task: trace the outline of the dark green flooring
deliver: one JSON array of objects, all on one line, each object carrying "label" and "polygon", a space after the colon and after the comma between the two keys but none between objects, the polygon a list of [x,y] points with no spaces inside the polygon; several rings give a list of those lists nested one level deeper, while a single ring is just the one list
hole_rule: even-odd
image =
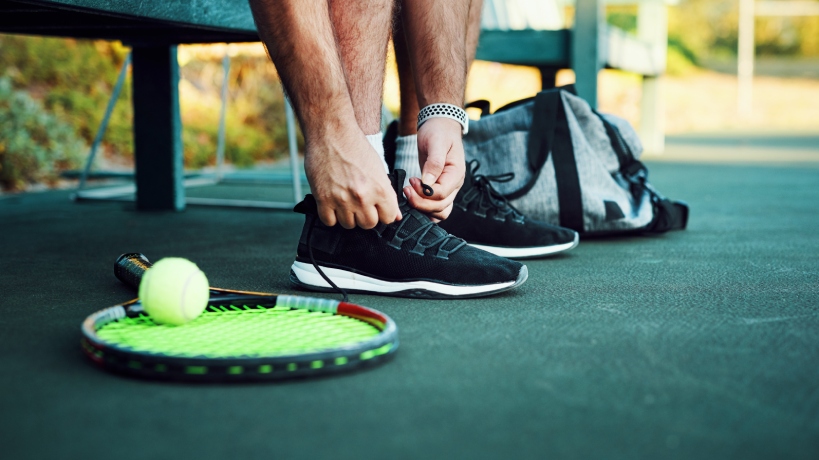
[{"label": "dark green flooring", "polygon": [[180,214],[135,212],[122,203],[72,204],[66,192],[44,192],[0,199],[0,459],[265,458],[607,458],[819,458],[819,165],[767,167],[652,163],[654,185],[669,196],[687,200],[693,208],[689,231],[657,237],[584,242],[567,256],[529,263],[530,280],[517,291],[494,298],[464,301],[417,301],[355,295],[352,300],[388,312],[399,324],[402,344],[394,362],[365,372],[319,380],[287,383],[201,386],[138,381],[103,373],[86,362],[79,349],[79,324],[88,313],[132,296],[111,274],[113,261],[121,252],[139,250],[154,259],[174,255],[196,260],[216,286],[292,293],[287,277],[302,219],[293,213],[194,208]]}]

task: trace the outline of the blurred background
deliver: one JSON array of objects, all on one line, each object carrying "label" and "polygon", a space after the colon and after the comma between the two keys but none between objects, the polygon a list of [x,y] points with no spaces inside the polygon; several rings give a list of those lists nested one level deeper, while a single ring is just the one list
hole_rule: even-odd
[{"label": "blurred background", "polygon": [[[769,136],[795,139],[804,148],[819,149],[819,15],[759,16],[754,20],[755,56],[752,105],[745,112],[739,111],[737,68],[740,0],[681,0],[668,7],[668,65],[664,83],[665,129],[669,143],[665,152],[652,155],[655,159],[700,160],[714,152],[688,148],[709,139],[724,139],[736,145]],[[6,193],[76,185],[70,173],[82,167],[129,49],[117,42],[0,35],[0,188]],[[227,98],[225,159],[232,169],[273,166],[287,157],[287,138],[283,97],[276,73],[260,44],[182,45],[179,50],[185,169],[206,171],[215,164],[225,54],[230,57]],[[537,69],[476,61],[470,74],[466,100],[489,99],[494,108],[539,92],[542,78]],[[93,169],[97,170],[133,172],[132,120],[130,82],[127,78],[111,117]],[[640,127],[641,76],[605,69],[598,80],[600,111],[618,114]],[[636,33],[637,5],[607,5],[606,21],[630,33]],[[555,19],[542,27],[568,28],[574,16],[571,6],[557,0],[530,2],[548,6]],[[390,55],[384,98],[386,109],[395,114],[398,109],[397,75]],[[558,84],[572,83],[575,77],[569,69],[558,73]]]}]

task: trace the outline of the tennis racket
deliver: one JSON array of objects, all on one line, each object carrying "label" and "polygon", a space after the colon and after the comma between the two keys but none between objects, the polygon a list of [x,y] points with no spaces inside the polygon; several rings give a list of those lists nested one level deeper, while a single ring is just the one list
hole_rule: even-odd
[{"label": "tennis racket", "polygon": [[[91,360],[106,369],[147,378],[193,381],[224,381],[271,380],[321,375],[362,368],[383,362],[392,356],[398,346],[397,326],[388,316],[375,310],[336,300],[210,288],[209,303],[202,315],[181,327],[156,324],[146,312],[138,299],[101,310],[87,317],[82,326],[82,349]],[[116,278],[137,290],[142,276],[152,265],[142,254],[128,253],[119,257],[114,268]]]}]

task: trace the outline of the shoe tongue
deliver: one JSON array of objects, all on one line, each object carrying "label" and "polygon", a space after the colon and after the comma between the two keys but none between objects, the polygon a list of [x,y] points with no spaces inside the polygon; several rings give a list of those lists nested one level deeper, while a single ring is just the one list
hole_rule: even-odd
[{"label": "shoe tongue", "polygon": [[471,162],[467,164],[464,180],[463,186],[460,188],[463,190],[467,190],[473,186],[474,181]]},{"label": "shoe tongue", "polygon": [[395,192],[398,197],[403,197],[403,185],[405,181],[406,176],[406,172],[401,169],[395,169],[392,174],[388,174]]}]

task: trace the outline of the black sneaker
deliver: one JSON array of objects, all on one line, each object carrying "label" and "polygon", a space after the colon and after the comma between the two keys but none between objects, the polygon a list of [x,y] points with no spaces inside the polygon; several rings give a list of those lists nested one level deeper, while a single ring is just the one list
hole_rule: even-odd
[{"label": "black sneaker", "polygon": [[329,292],[335,289],[322,275],[322,271],[336,285],[344,291],[422,298],[466,298],[484,296],[512,289],[524,283],[528,276],[527,267],[517,262],[502,258],[468,245],[462,240],[445,232],[424,214],[412,208],[402,194],[405,171],[397,170],[390,176],[404,219],[389,225],[380,224],[370,231],[358,228],[347,230],[338,225],[329,228],[321,222],[317,214],[317,205],[312,195],[308,195],[293,211],[307,215],[298,246],[297,257],[291,268],[291,282],[306,289]]},{"label": "black sneaker", "polygon": [[508,181],[514,177],[510,174],[495,176],[487,176],[476,174],[480,163],[476,160],[472,160],[467,165],[464,184],[456,196],[450,216],[439,224],[441,228],[465,240],[471,245],[502,257],[515,258],[531,258],[547,256],[570,250],[579,244],[579,235],[572,230],[527,218],[518,211],[498,192],[490,185],[492,181]]}]

